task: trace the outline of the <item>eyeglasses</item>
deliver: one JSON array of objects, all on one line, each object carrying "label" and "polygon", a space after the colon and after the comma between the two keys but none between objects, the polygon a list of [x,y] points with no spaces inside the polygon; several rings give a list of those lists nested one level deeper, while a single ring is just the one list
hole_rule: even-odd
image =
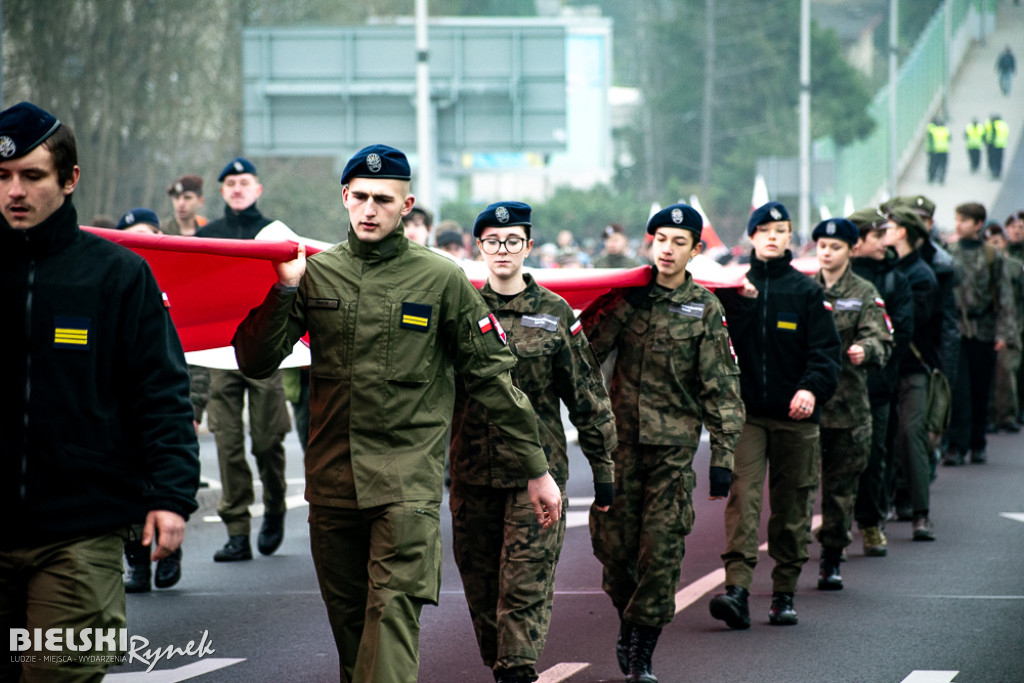
[{"label": "eyeglasses", "polygon": [[489,255],[497,254],[503,245],[507,253],[512,254],[520,253],[525,245],[527,240],[521,237],[515,236],[511,236],[502,241],[495,238],[487,238],[480,241],[481,247],[484,252]]}]

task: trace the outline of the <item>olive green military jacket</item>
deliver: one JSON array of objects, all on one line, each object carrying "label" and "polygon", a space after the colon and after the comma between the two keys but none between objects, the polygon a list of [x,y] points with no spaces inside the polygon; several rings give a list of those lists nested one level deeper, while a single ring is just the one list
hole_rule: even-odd
[{"label": "olive green military jacket", "polygon": [[[658,287],[613,290],[592,303],[580,317],[597,359],[602,363],[614,349],[618,351],[610,390],[620,443],[698,447],[702,423],[709,431],[711,447],[711,466],[733,469],[733,451],[745,423],[745,412],[740,393],[739,368],[732,350],[722,305],[711,292],[694,282],[688,273],[684,283],[670,292]],[[635,308],[626,298],[637,298],[638,292],[643,298]]]},{"label": "olive green military jacket", "polygon": [[[598,364],[580,325],[568,303],[558,295],[536,284],[531,275],[525,274],[526,288],[507,304],[487,283],[481,290],[482,297],[502,326],[518,362],[512,372],[512,382],[527,395],[537,415],[538,429],[551,474],[563,491],[568,477],[568,458],[560,404],[566,404],[570,420],[577,429],[580,447],[589,460],[595,482],[612,482],[614,477],[613,453],[617,444],[614,417]],[[452,478],[469,484],[508,488],[526,487],[527,476],[513,450],[508,447],[492,420],[489,410],[469,395],[458,380],[450,454]]]},{"label": "olive green military jacket", "polygon": [[486,304],[455,262],[409,241],[400,227],[378,243],[360,242],[350,227],[349,240],[310,257],[297,291],[275,284],[263,302],[240,325],[233,340],[241,370],[254,378],[269,376],[307,329],[312,357],[310,387],[310,430],[306,456],[306,500],[317,505],[366,508],[402,501],[441,501],[445,444],[454,402],[456,373],[462,377],[469,393],[489,410],[527,477],[534,478],[547,472],[547,462],[539,441],[535,416],[526,396],[512,385],[509,372],[516,362],[492,321]]},{"label": "olive green military jacket", "polygon": [[1003,254],[978,240],[966,240],[962,239],[950,245],[949,251],[961,265],[965,275],[954,291],[959,312],[959,327],[962,337],[983,341],[1010,340],[1019,335],[1010,269]]},{"label": "olive green military jacket", "polygon": [[[1019,327],[1024,321],[1024,262],[1021,258],[1015,257],[1007,253],[1005,255],[1007,268],[1010,274],[1010,278],[1014,296],[1016,316]],[[1015,348],[1021,348],[1020,336],[1006,340],[1008,345]]]},{"label": "olive green military jacket", "polygon": [[[870,423],[871,409],[868,387],[868,368],[883,368],[894,347],[893,332],[883,301],[874,285],[853,272],[852,266],[848,266],[845,272],[833,286],[826,288],[823,275],[820,271],[813,278],[823,288],[826,302],[831,308],[835,325],[840,337],[842,352],[842,365],[835,393],[821,409],[821,428],[846,429]],[[846,352],[854,343],[864,348],[864,360],[860,365],[854,366]]]}]

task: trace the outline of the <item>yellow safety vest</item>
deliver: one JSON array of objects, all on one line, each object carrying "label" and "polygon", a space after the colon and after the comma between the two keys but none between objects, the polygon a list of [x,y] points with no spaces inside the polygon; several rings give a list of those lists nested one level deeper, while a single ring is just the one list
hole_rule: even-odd
[{"label": "yellow safety vest", "polygon": [[1008,142],[1009,128],[1006,122],[1000,119],[993,122],[993,146],[997,148],[1005,148]]},{"label": "yellow safety vest", "polygon": [[980,123],[976,124],[969,124],[965,127],[966,149],[979,149],[983,147],[984,130],[984,126]]},{"label": "yellow safety vest", "polygon": [[950,131],[945,125],[928,124],[929,146],[929,151],[940,153],[949,152]]}]

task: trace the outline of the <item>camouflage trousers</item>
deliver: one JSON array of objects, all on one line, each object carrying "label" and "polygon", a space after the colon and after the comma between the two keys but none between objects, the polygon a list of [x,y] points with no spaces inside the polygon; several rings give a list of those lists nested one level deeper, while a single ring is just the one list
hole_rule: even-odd
[{"label": "camouflage trousers", "polygon": [[[457,479],[452,483],[449,500],[452,518],[454,556],[460,573],[481,656],[485,665],[493,668],[532,667],[543,653],[551,617],[555,572],[565,533],[564,514],[555,527],[543,531],[537,521],[526,489],[504,489],[460,483]],[[563,490],[563,510],[567,509],[568,501]]]},{"label": "camouflage trousers", "polygon": [[824,428],[820,429],[821,467],[821,501],[822,523],[816,538],[825,548],[843,549],[852,542],[851,527],[860,477],[866,466],[871,453],[872,439],[872,428],[869,422],[850,428],[842,429]]},{"label": "camouflage trousers", "polygon": [[1016,421],[1020,413],[1017,379],[1018,371],[1021,364],[1021,348],[1016,346],[1008,346],[997,352],[993,383],[993,388],[989,422],[997,426]]},{"label": "camouflage trousers", "polygon": [[590,527],[594,555],[603,565],[602,586],[623,618],[631,623],[661,628],[670,623],[675,614],[675,596],[685,549],[684,537],[693,529],[694,513],[691,494],[696,479],[691,467],[694,455],[694,448],[674,446],[651,446],[620,442],[614,457],[616,494],[611,510],[604,512],[591,508]]},{"label": "camouflage trousers", "polygon": [[814,423],[764,418],[748,417],[734,453],[733,479],[725,514],[727,547],[722,556],[726,572],[726,584],[749,589],[758,559],[758,535],[767,471],[770,514],[767,527],[769,556],[776,561],[772,571],[773,591],[795,593],[801,569],[808,559],[807,545],[810,539],[810,503],[818,484],[819,426]]}]

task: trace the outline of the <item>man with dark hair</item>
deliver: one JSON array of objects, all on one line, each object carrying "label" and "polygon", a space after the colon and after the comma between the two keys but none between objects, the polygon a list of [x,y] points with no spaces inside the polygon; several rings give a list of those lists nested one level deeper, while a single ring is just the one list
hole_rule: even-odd
[{"label": "man with dark hair", "polygon": [[413,208],[409,162],[401,150],[375,144],[353,155],[342,173],[342,199],[349,215],[348,239],[307,259],[301,244],[295,259],[275,264],[278,280],[261,304],[240,324],[233,341],[241,370],[254,377],[268,377],[308,330],[312,360],[310,384],[310,435],[305,461],[312,556],[338,651],[342,681],[415,682],[418,670],[421,607],[438,602],[442,559],[440,527],[444,455],[452,414],[456,376],[485,408],[527,479],[527,498],[540,527],[550,534],[561,516],[562,500],[538,437],[536,417],[526,396],[512,385],[510,371],[517,363],[505,343],[505,332],[457,263],[405,238],[401,219]]},{"label": "man with dark hair", "polygon": [[414,206],[410,211],[403,219],[404,230],[407,238],[414,242],[423,246],[428,246],[429,244],[433,222],[433,218],[430,211],[422,207]]},{"label": "man with dark hair", "polygon": [[166,221],[165,230],[168,234],[178,234],[184,236],[192,236],[208,224],[207,219],[197,213],[204,203],[203,190],[203,179],[197,175],[186,174],[182,176],[169,186],[167,193],[171,198],[174,214],[171,220]]},{"label": "man with dark hair", "polygon": [[[187,516],[197,508],[198,449],[188,397],[188,378],[183,352],[161,292],[146,262],[131,251],[79,228],[72,198],[80,177],[75,139],[69,127],[35,105],[23,102],[0,113],[0,280],[4,293],[0,314],[13,333],[1,336],[0,351],[7,362],[0,383],[4,411],[0,414],[0,513],[7,522],[0,533],[0,628],[26,657],[9,657],[0,662],[0,680],[100,681],[125,636],[126,610],[121,557],[132,526],[142,524],[142,545],[153,547],[153,557],[160,560],[181,547]],[[60,645],[40,644],[37,633],[60,629]],[[114,638],[108,648],[99,637],[98,629]]]},{"label": "man with dark hair", "polygon": [[603,229],[602,235],[604,242],[604,251],[594,259],[593,266],[600,268],[625,268],[637,266],[641,263],[629,255],[629,243],[624,228],[621,224],[612,222]]},{"label": "man with dark hair", "polygon": [[[275,552],[283,541],[286,506],[285,456],[284,437],[291,427],[281,372],[276,372],[260,379],[253,379],[236,370],[210,369],[209,427],[215,436],[222,487],[218,511],[227,528],[228,542],[213,555],[216,562],[250,561],[253,556],[250,542],[251,518],[249,507],[254,501],[253,476],[246,459],[244,422],[242,414],[247,393],[252,451],[263,487],[264,516],[256,545],[261,554],[269,555]],[[223,168],[218,178],[225,203],[224,216],[201,229],[196,236],[207,238],[254,239],[258,232],[272,221],[260,212],[255,203],[263,191],[253,162],[237,156]]]}]

